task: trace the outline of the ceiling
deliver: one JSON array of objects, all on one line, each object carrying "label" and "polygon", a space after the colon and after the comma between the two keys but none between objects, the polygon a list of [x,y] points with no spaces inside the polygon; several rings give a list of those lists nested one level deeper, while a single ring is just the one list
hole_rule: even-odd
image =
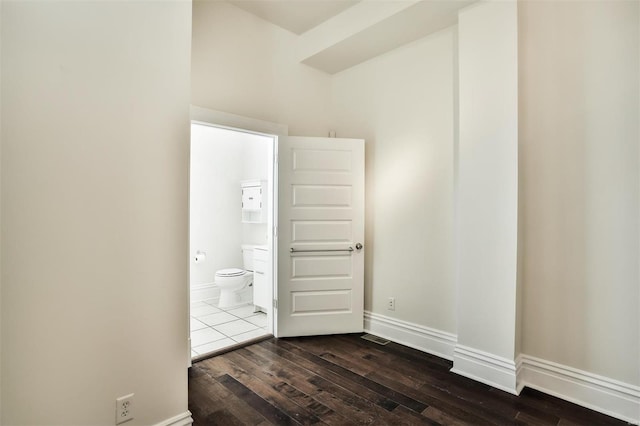
[{"label": "ceiling", "polygon": [[478,0],[226,0],[230,3],[250,13],[298,35],[297,57],[300,62],[331,74],[337,73],[360,63],[457,23],[458,11]]},{"label": "ceiling", "polygon": [[229,2],[246,11],[296,34],[302,34],[359,2],[361,0],[228,0]]}]

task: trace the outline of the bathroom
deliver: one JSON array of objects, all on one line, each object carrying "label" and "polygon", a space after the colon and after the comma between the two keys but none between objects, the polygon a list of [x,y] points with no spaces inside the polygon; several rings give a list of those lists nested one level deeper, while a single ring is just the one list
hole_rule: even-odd
[{"label": "bathroom", "polygon": [[272,333],[273,255],[273,165],[275,137],[245,132],[194,122],[191,127],[190,190],[190,334],[192,358],[199,358],[268,335]]}]

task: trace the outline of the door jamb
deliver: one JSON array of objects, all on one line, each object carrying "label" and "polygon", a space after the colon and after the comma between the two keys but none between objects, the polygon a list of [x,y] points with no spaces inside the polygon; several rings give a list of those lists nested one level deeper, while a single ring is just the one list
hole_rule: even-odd
[{"label": "door jamb", "polygon": [[[276,302],[278,291],[277,281],[278,273],[278,242],[277,237],[278,217],[278,136],[288,136],[288,126],[283,124],[265,121],[243,116],[191,105],[190,110],[190,123],[202,124],[247,133],[251,133],[273,138],[273,157],[270,163],[272,187],[268,189],[272,195],[273,201],[270,211],[272,225],[271,236],[272,268],[271,279],[272,285],[270,290],[272,302],[270,309],[271,313],[271,322],[270,327],[273,334],[277,337],[277,309]],[[188,366],[191,367],[191,353],[190,330],[188,330]],[[190,318],[190,279],[188,275],[187,284],[188,304],[187,311]]]}]

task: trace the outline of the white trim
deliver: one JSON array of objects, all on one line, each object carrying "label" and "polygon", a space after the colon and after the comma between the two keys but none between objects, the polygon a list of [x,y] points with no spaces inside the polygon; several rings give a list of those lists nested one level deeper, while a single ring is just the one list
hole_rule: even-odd
[{"label": "white trim", "polygon": [[187,426],[193,424],[193,420],[191,416],[191,412],[188,410],[184,412],[171,418],[164,420],[154,425],[155,426]]},{"label": "white trim", "polygon": [[[278,261],[277,254],[278,240],[277,236],[278,200],[278,137],[288,135],[288,125],[256,119],[222,111],[214,110],[190,104],[190,118],[192,123],[228,129],[245,133],[253,133],[271,137],[273,141],[270,153],[273,161],[269,161],[268,174],[273,178],[268,180],[268,191],[273,201],[269,210],[267,224],[273,231],[268,234],[268,244],[270,248],[270,260],[272,284],[269,288],[269,299],[274,301],[273,309],[267,309],[268,331],[277,336],[277,309],[275,304],[277,292],[277,269]],[[219,300],[219,288],[213,296],[207,295],[207,299]],[[193,289],[189,288],[190,294]]]},{"label": "white trim", "polygon": [[515,361],[473,348],[457,344],[454,350],[454,367],[449,371],[489,385],[493,387],[513,394],[518,395],[521,388],[517,384],[517,370]]},{"label": "white trim", "polygon": [[205,108],[192,105],[190,107],[190,117],[192,121],[213,124],[220,127],[225,127],[247,131],[269,134],[270,135],[284,136],[288,135],[288,126],[283,124],[270,122],[220,111]]},{"label": "white trim", "polygon": [[364,311],[364,330],[369,333],[391,340],[400,344],[450,360],[452,360],[454,349],[457,339],[456,335],[427,327],[378,314],[368,311]]},{"label": "white trim", "polygon": [[213,283],[205,283],[203,284],[195,285],[190,287],[190,301],[191,303],[208,300],[213,300],[218,301],[220,293],[220,289]]},{"label": "white trim", "polygon": [[640,424],[640,387],[632,385],[560,364],[526,355],[521,355],[521,366],[518,379],[523,385],[574,403],[606,414],[634,424]]},{"label": "white trim", "polygon": [[634,424],[640,424],[640,387],[632,385],[560,364],[526,355],[520,355],[515,361],[465,346],[456,344],[457,335],[378,314],[368,311],[364,311],[364,331],[385,338],[397,343],[450,360],[454,361],[452,372],[489,385],[516,395],[526,386],[576,404]]}]

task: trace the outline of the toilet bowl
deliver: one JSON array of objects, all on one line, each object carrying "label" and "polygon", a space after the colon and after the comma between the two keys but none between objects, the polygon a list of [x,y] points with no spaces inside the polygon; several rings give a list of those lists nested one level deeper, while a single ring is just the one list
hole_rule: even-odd
[{"label": "toilet bowl", "polygon": [[253,299],[253,291],[251,285],[253,282],[253,245],[243,245],[242,248],[244,269],[234,268],[229,268],[216,271],[215,276],[215,283],[220,290],[220,294],[218,307],[226,309],[246,304],[252,303]]},{"label": "toilet bowl", "polygon": [[223,308],[229,308],[248,303],[252,300],[247,300],[247,289],[253,280],[253,273],[237,268],[230,268],[217,271],[215,275],[215,282],[220,290],[220,295],[218,307]]}]

